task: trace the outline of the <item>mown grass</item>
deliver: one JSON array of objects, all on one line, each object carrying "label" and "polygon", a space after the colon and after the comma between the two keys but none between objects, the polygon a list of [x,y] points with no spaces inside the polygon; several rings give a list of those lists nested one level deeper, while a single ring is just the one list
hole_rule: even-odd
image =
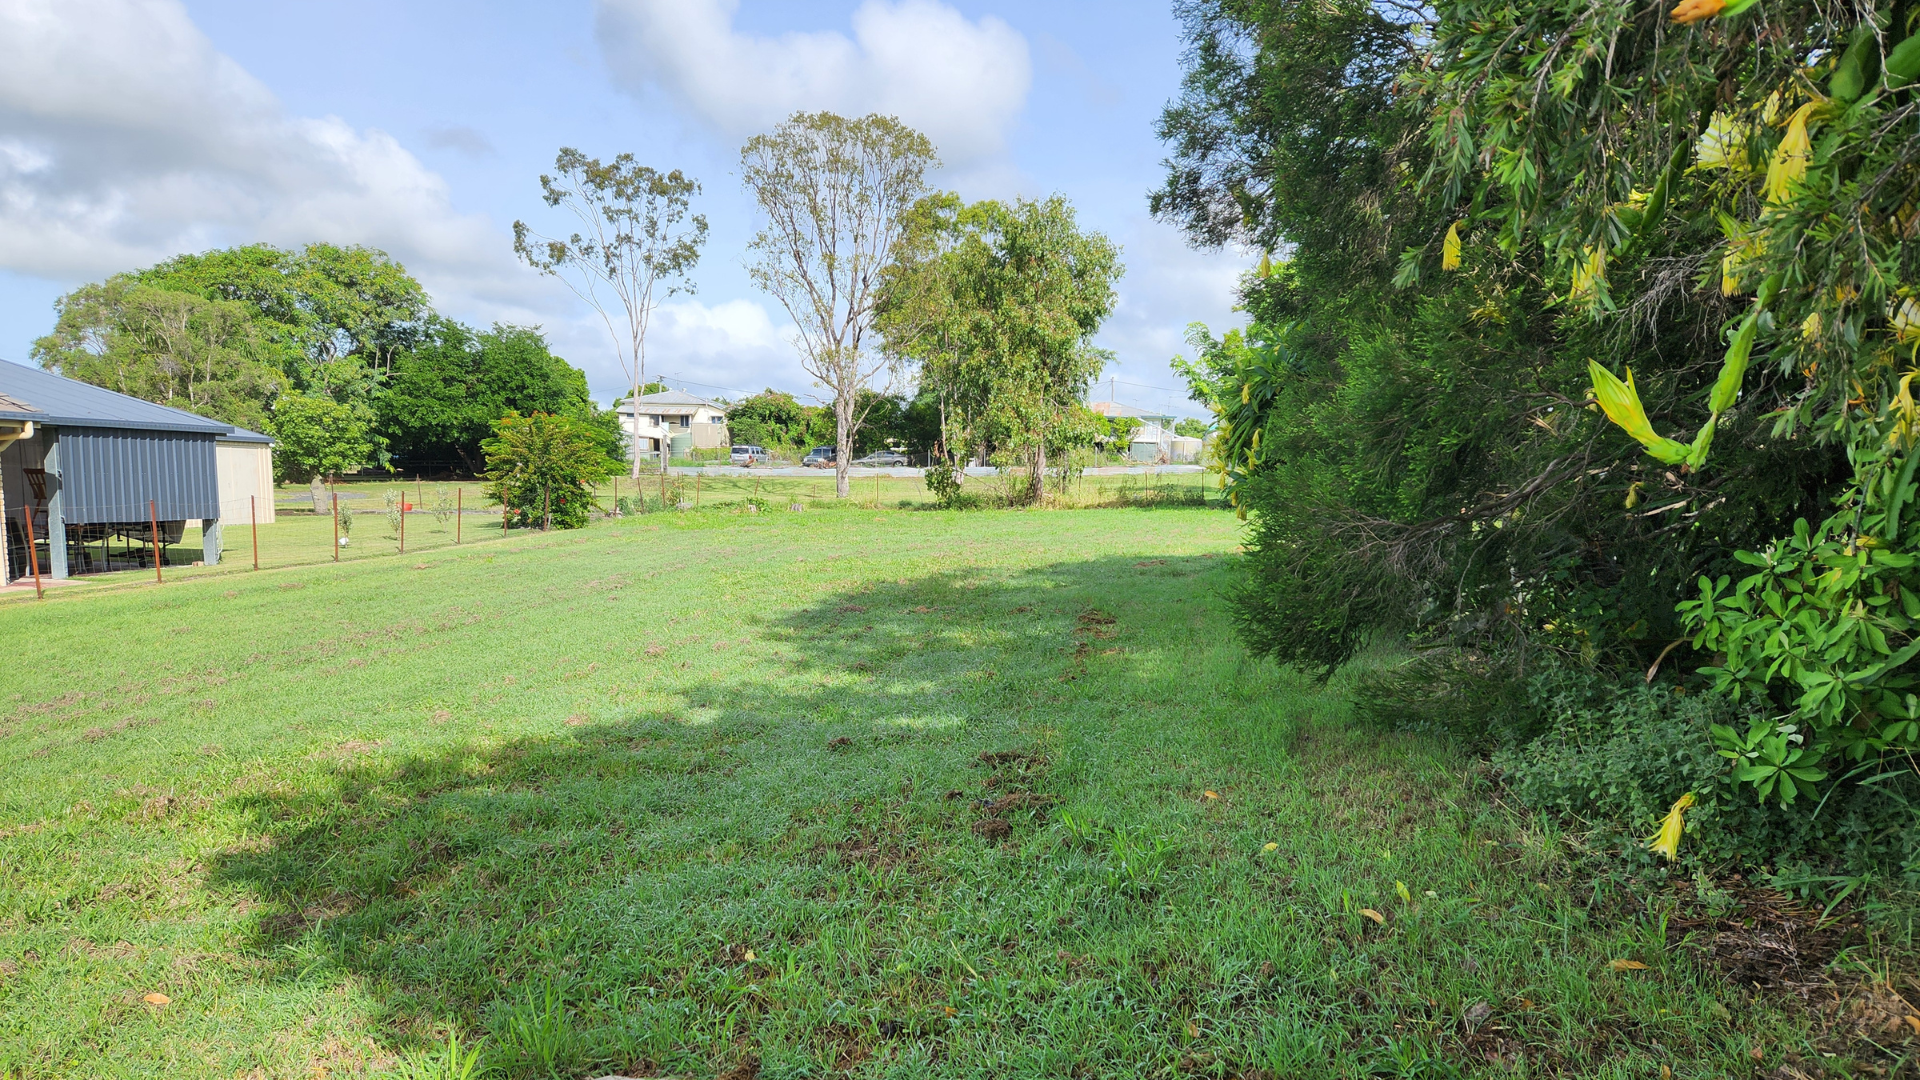
[{"label": "mown grass", "polygon": [[1667,949],[1659,901],[1607,893],[1573,874],[1555,833],[1497,807],[1478,768],[1438,742],[1351,727],[1340,694],[1244,658],[1218,600],[1235,556],[1235,522],[1215,510],[1060,512],[656,515],[416,556],[194,579],[0,606],[0,632],[15,646],[0,688],[0,1076],[379,1076],[431,1065],[454,1032],[499,1076],[1527,1076],[1730,1077],[1810,1050],[1806,1022]]}]

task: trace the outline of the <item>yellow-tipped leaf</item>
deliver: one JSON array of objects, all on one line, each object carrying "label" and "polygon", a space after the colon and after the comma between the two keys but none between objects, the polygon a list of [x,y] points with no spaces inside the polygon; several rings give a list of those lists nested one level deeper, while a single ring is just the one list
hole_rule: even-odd
[{"label": "yellow-tipped leaf", "polygon": [[1689,454],[1689,446],[1657,435],[1652,428],[1634,386],[1629,368],[1625,382],[1616,377],[1606,368],[1595,361],[1589,361],[1595,399],[1610,420],[1643,445],[1649,454],[1667,464],[1680,464]]},{"label": "yellow-tipped leaf", "polygon": [[1461,265],[1462,259],[1462,245],[1458,230],[1458,221],[1450,225],[1443,242],[1442,261],[1441,265],[1443,270],[1449,271],[1458,269]]},{"label": "yellow-tipped leaf", "polygon": [[1663,820],[1657,833],[1646,841],[1649,849],[1671,861],[1677,857],[1677,852],[1683,831],[1683,813],[1697,801],[1692,791],[1682,795],[1673,805]]},{"label": "yellow-tipped leaf", "polygon": [[1768,203],[1777,205],[1783,203],[1788,199],[1792,185],[1805,177],[1811,154],[1807,123],[1810,112],[1816,107],[1817,102],[1808,102],[1797,109],[1788,120],[1785,133],[1770,162],[1764,185],[1764,193]]}]

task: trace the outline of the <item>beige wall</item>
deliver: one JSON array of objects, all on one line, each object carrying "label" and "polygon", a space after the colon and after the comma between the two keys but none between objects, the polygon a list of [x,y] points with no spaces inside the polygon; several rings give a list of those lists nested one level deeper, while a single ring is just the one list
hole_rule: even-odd
[{"label": "beige wall", "polygon": [[694,439],[694,447],[704,449],[720,447],[729,445],[728,428],[724,422],[714,423],[706,416],[695,417],[691,429]]},{"label": "beige wall", "polygon": [[249,496],[255,499],[259,524],[269,524],[275,521],[272,449],[267,443],[216,442],[216,456],[222,524],[228,526],[243,526],[250,522]]}]

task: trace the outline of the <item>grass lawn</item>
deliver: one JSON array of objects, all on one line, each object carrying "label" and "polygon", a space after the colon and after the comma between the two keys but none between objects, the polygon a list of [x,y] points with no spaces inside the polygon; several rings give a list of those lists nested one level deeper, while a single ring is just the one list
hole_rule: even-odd
[{"label": "grass lawn", "polygon": [[961,513],[842,511],[652,515],[399,557],[199,576],[0,605],[10,658],[0,682],[0,1077],[352,1077],[429,1066],[454,1032],[501,1076],[1365,1076],[1746,1077],[1813,1050],[1808,1022],[1774,997],[1740,990],[1667,939],[1666,911],[1575,875],[1560,836],[1498,807],[1479,768],[1435,741],[1352,728],[1337,693],[1243,658],[1217,595],[1232,578],[1237,523],[1220,511],[1168,509]]}]

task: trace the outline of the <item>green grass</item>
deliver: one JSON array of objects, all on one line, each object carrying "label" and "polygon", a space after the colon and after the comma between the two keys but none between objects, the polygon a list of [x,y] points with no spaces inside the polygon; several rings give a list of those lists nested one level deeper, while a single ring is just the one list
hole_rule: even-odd
[{"label": "green grass", "polygon": [[9,653],[0,710],[0,1076],[379,1076],[434,1062],[454,1033],[500,1076],[869,1076],[1587,1076],[1741,1076],[1804,1046],[1805,1023],[1666,949],[1659,914],[1574,878],[1556,834],[1497,808],[1478,769],[1438,742],[1353,728],[1338,693],[1248,660],[1233,642],[1218,592],[1231,582],[1236,523],[1218,510],[960,513],[659,514],[393,559],[200,577],[0,605]]}]

